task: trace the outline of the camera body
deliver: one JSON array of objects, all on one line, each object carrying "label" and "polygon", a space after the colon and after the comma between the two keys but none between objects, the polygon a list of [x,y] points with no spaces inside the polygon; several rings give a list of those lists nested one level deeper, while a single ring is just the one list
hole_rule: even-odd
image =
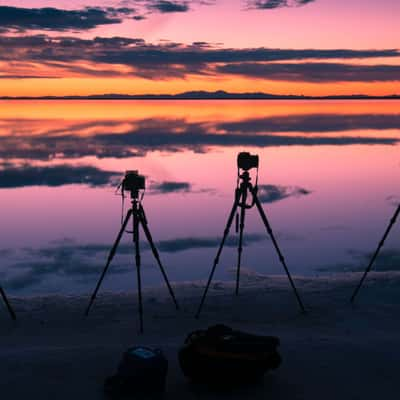
[{"label": "camera body", "polygon": [[246,171],[247,171],[253,168],[258,168],[259,164],[259,156],[257,155],[252,155],[248,152],[242,152],[238,154],[237,159],[237,164],[238,168],[242,169]]},{"label": "camera body", "polygon": [[134,191],[144,190],[145,188],[145,178],[144,176],[139,174],[137,170],[128,170],[130,171],[126,171],[125,176],[122,182],[122,189],[125,191],[133,192]]}]

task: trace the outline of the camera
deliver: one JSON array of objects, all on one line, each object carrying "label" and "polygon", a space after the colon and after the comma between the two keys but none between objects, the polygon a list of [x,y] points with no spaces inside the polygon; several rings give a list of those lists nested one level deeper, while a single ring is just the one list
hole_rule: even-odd
[{"label": "camera", "polygon": [[143,175],[139,175],[138,171],[136,170],[132,170],[130,171],[126,171],[125,176],[122,182],[122,189],[126,191],[132,192],[133,191],[144,190],[145,188],[145,178]]},{"label": "camera", "polygon": [[237,161],[238,168],[242,169],[246,171],[247,171],[253,168],[258,168],[259,164],[259,156],[257,155],[252,155],[248,152],[242,152],[238,154]]}]

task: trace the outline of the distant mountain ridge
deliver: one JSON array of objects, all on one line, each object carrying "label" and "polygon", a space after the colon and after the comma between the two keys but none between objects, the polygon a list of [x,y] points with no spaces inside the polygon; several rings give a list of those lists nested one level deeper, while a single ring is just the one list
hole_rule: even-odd
[{"label": "distant mountain ridge", "polygon": [[189,91],[177,94],[139,94],[135,95],[123,94],[105,94],[81,96],[77,95],[65,96],[20,96],[16,97],[8,96],[0,96],[0,99],[5,100],[11,99],[20,100],[32,99],[33,100],[78,100],[82,99],[93,100],[156,100],[281,100],[318,100],[353,99],[357,100],[364,99],[400,99],[400,95],[396,94],[384,96],[371,96],[362,94],[344,95],[313,96],[297,95],[287,95],[273,94],[261,92],[255,92],[233,93],[220,90],[214,92],[204,91]]}]

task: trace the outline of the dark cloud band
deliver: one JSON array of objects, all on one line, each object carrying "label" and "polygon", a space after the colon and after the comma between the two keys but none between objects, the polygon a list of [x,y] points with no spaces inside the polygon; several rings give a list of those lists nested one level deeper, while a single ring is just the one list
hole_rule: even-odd
[{"label": "dark cloud band", "polygon": [[187,182],[166,181],[164,182],[153,183],[150,188],[153,193],[157,193],[164,194],[180,192],[190,192],[191,190],[191,184]]},{"label": "dark cloud band", "polygon": [[251,78],[279,81],[292,81],[318,83],[335,82],[369,82],[400,81],[400,65],[361,65],[333,63],[273,63],[269,64],[261,63],[237,63],[235,64],[228,64],[216,67],[218,72],[224,74],[228,74],[239,75]]},{"label": "dark cloud band", "polygon": [[311,191],[300,187],[294,186],[268,185],[260,185],[258,195],[259,198],[262,203],[271,203],[275,202],[291,197],[299,197],[311,194]]},{"label": "dark cloud band", "polygon": [[[19,159],[29,161],[33,160],[74,159],[89,156],[100,158],[114,157],[123,158],[142,156],[151,151],[159,151],[172,152],[190,150],[197,152],[203,152],[215,146],[229,147],[234,146],[271,147],[284,146],[317,146],[332,145],[341,146],[358,144],[371,145],[396,145],[399,138],[387,136],[353,136],[340,134],[342,130],[355,130],[369,127],[375,130],[400,128],[400,119],[398,115],[367,116],[359,115],[338,115],[312,116],[300,116],[274,117],[262,119],[251,119],[214,125],[207,122],[189,122],[184,119],[149,119],[132,121],[124,131],[113,135],[113,127],[118,125],[120,121],[89,122],[52,129],[39,135],[24,134],[4,136],[0,142],[0,158],[7,160]],[[18,130],[22,125],[20,120],[13,123],[8,120],[8,128],[3,123],[3,129]],[[22,172],[4,169],[3,173],[13,174],[13,182],[20,176],[21,180],[26,179]],[[159,190],[177,189],[177,184],[173,182],[159,187]],[[87,171],[77,171],[79,176],[73,175],[76,181],[83,179]],[[322,132],[331,132],[335,131],[339,132],[335,135],[324,136]],[[90,136],[81,134],[89,129],[94,133]],[[300,134],[305,133],[321,132],[320,135]],[[109,179],[102,171],[100,179]],[[178,189],[185,190],[186,186],[182,186],[178,183]],[[300,132],[296,136],[288,133],[295,131]],[[97,171],[91,171],[97,180]],[[38,171],[31,171],[36,177]],[[24,127],[29,131],[31,127]]]},{"label": "dark cloud band", "polygon": [[[32,68],[32,64],[39,63],[50,70],[62,70],[62,77],[71,74],[96,77],[103,76],[138,76],[148,79],[184,78],[189,75],[216,75],[231,74],[263,79],[322,82],[343,80],[348,81],[364,80],[368,81],[383,80],[388,81],[398,79],[400,67],[395,65],[362,66],[336,63],[307,62],[297,63],[289,63],[289,61],[320,60],[342,59],[340,60],[399,57],[400,53],[394,49],[372,50],[348,50],[342,49],[330,50],[316,49],[310,50],[254,48],[242,49],[219,48],[203,42],[198,42],[191,45],[170,42],[159,44],[148,44],[143,39],[119,37],[84,39],[73,37],[50,37],[46,35],[35,35],[31,36],[0,36],[0,61],[19,63],[24,67],[22,75],[26,75],[29,68],[29,75],[37,75],[38,71]],[[91,63],[97,67],[81,66],[81,62]],[[121,65],[128,67],[123,70],[117,68]],[[12,75],[17,76],[13,70]],[[103,66],[100,70],[99,63]]]},{"label": "dark cloud band", "polygon": [[[104,258],[111,245],[101,244],[91,244],[81,245],[67,240],[65,243],[57,243],[52,246],[36,249],[24,249],[24,261],[15,264],[10,268],[14,271],[19,271],[18,275],[5,279],[5,285],[15,290],[19,290],[41,284],[44,280],[55,276],[83,280],[98,274],[104,264]],[[156,243],[157,248],[163,253],[174,253],[198,249],[214,248],[220,243],[221,237],[184,237],[160,241]],[[245,242],[249,244],[261,242],[268,239],[265,234],[250,233],[246,235]],[[131,262],[129,264],[121,263],[115,265],[108,272],[114,274],[123,274],[132,269]],[[133,254],[133,248],[131,243],[127,244],[122,243],[117,250],[120,255]],[[237,247],[237,237],[230,235],[225,242],[226,247]],[[151,250],[145,242],[141,248],[146,251]]]},{"label": "dark cloud band", "polygon": [[316,0],[250,0],[247,2],[250,9],[266,10],[270,10],[285,7],[297,7],[306,5],[315,1]]},{"label": "dark cloud band", "polygon": [[89,7],[79,10],[66,10],[54,8],[22,8],[6,6],[0,6],[0,25],[3,29],[18,30],[16,31],[35,30],[64,31],[69,30],[85,30],[94,28],[102,25],[115,24],[121,23],[124,18],[134,14],[134,10],[129,8],[107,8]]},{"label": "dark cloud band", "polygon": [[162,13],[185,12],[189,11],[189,2],[187,1],[182,2],[177,1],[157,0],[156,1],[150,2],[148,6],[149,9],[158,11]]},{"label": "dark cloud band", "polygon": [[364,129],[373,130],[380,130],[400,129],[400,114],[319,114],[298,114],[260,118],[256,118],[244,119],[240,121],[220,123],[217,128],[226,132],[249,133],[280,132],[305,132],[309,133],[316,132],[339,132]]},{"label": "dark cloud band", "polygon": [[91,186],[103,186],[111,183],[112,179],[119,175],[115,172],[105,171],[89,166],[71,166],[67,165],[38,167],[26,165],[18,167],[7,165],[0,169],[0,188],[13,188],[29,186],[50,186],[55,187],[70,184],[85,184]]}]

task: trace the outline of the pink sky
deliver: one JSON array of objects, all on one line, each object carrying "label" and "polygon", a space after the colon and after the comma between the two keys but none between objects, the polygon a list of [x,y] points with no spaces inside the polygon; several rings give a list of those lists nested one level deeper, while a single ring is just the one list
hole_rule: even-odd
[{"label": "pink sky", "polygon": [[[106,36],[117,35],[132,37],[140,37],[151,42],[163,39],[184,43],[196,41],[221,42],[224,46],[235,47],[248,47],[257,46],[295,48],[397,48],[400,41],[400,31],[398,20],[400,13],[400,2],[396,0],[319,0],[302,7],[280,8],[273,10],[246,10],[245,0],[216,0],[216,4],[208,6],[194,5],[192,11],[181,13],[154,14],[144,21],[128,21],[120,25],[110,25],[88,32],[84,36],[99,34]],[[120,6],[122,1],[102,0],[71,0],[67,1],[33,0],[0,0],[0,5],[9,5],[27,8],[52,7],[67,9],[77,9],[87,6]],[[134,0],[131,7],[135,7]]]}]

